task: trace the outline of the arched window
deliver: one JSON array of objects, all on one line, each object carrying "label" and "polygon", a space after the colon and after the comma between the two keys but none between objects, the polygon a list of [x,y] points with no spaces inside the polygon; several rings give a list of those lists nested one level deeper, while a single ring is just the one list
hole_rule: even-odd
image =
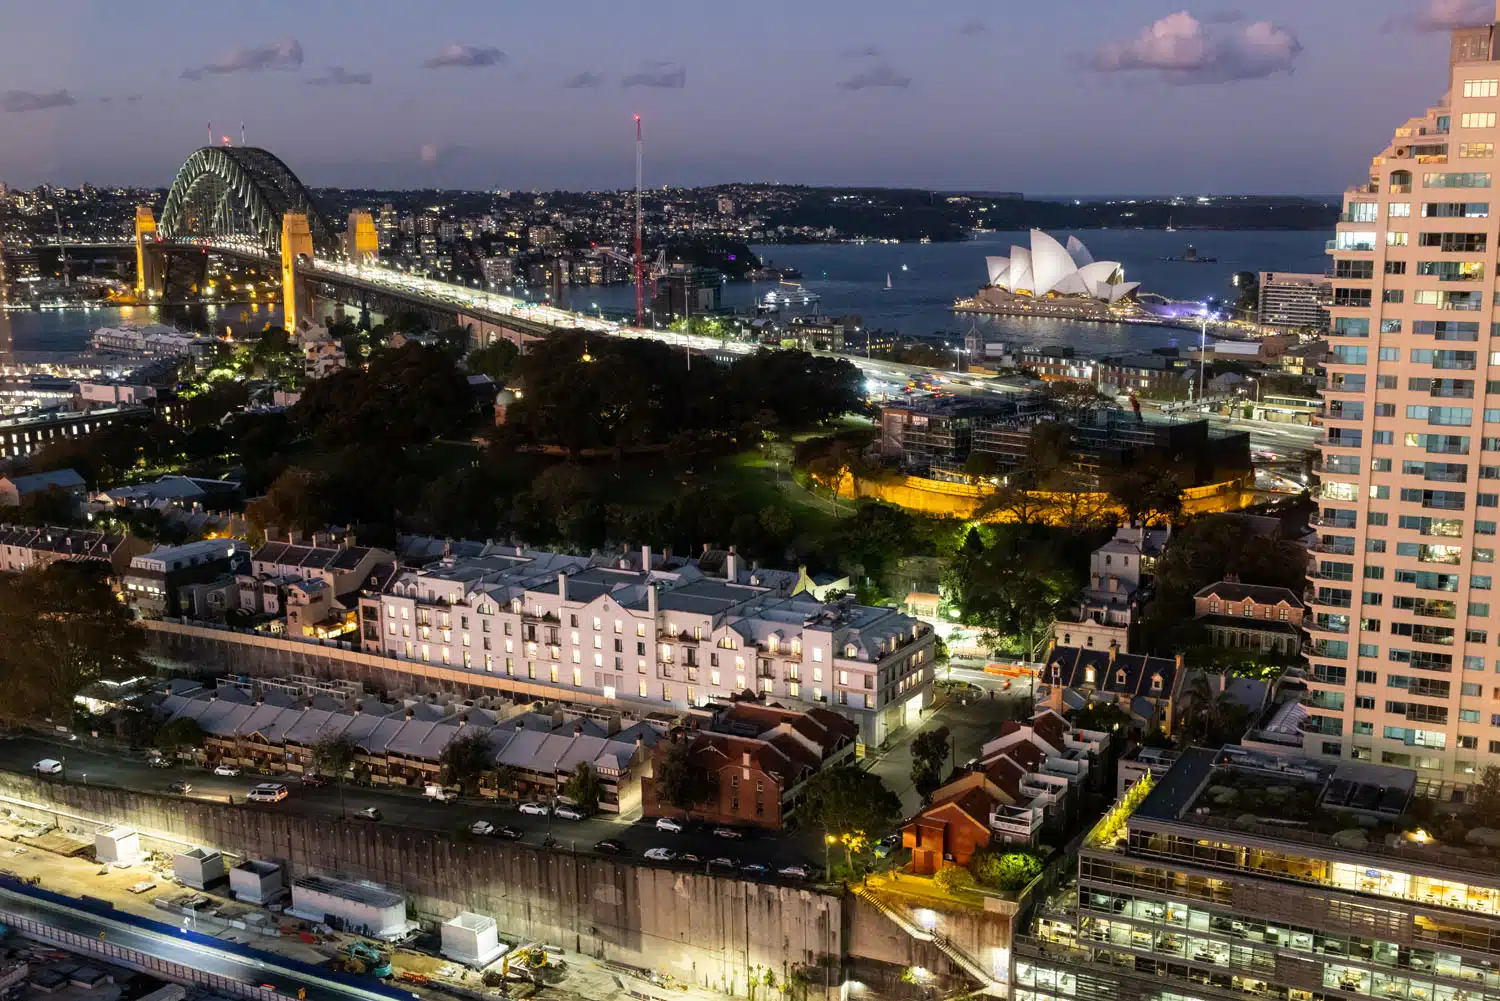
[{"label": "arched window", "polygon": [[1158,693],[1162,690],[1163,684],[1162,676],[1158,673],[1152,675],[1152,691]]},{"label": "arched window", "polygon": [[1121,686],[1125,685],[1127,680],[1126,672],[1122,669],[1117,671],[1116,678],[1116,683]]},{"label": "arched window", "polygon": [[1096,672],[1094,667],[1091,666],[1086,668],[1085,675],[1085,682],[1088,684],[1094,684],[1096,679]]}]

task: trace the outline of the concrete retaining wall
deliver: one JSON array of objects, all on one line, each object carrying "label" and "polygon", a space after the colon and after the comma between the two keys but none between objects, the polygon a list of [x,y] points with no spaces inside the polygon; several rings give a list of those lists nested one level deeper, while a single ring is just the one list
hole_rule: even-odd
[{"label": "concrete retaining wall", "polygon": [[[495,918],[503,941],[541,940],[595,957],[667,972],[698,985],[744,993],[748,973],[769,967],[781,982],[792,969],[806,967],[814,987],[839,985],[846,930],[842,899],[819,891],[641,867],[614,860],[578,857],[514,843],[463,841],[424,832],[305,817],[271,807],[230,806],[106,788],[52,783],[13,773],[0,773],[0,804],[34,820],[54,819],[53,811],[138,830],[148,845],[174,851],[186,843],[288,864],[293,875],[320,873],[370,879],[403,891],[415,916],[441,922],[467,909]],[[77,820],[63,819],[63,826],[80,826]]]}]

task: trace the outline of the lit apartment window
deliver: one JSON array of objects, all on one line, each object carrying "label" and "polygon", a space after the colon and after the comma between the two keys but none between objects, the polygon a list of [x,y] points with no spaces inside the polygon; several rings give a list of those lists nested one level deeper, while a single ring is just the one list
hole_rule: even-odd
[{"label": "lit apartment window", "polygon": [[821,667],[814,667],[812,680],[817,683],[823,682],[823,673]]},{"label": "lit apartment window", "polygon": [[745,675],[741,674],[736,674],[736,691],[742,691],[745,687]]},{"label": "lit apartment window", "polygon": [[1461,128],[1495,128],[1497,117],[1496,112],[1469,112],[1461,115]]},{"label": "lit apartment window", "polygon": [[601,630],[601,619],[595,616],[592,620],[592,628],[596,631]]},{"label": "lit apartment window", "polygon": [[572,680],[575,687],[582,687],[582,675],[581,668],[575,666],[572,670]]},{"label": "lit apartment window", "polygon": [[396,614],[396,610],[394,606],[386,606],[387,617],[394,618]]},{"label": "lit apartment window", "polygon": [[646,628],[644,623],[638,623],[636,629],[636,635],[643,638],[646,634]]},{"label": "lit apartment window", "polygon": [[716,670],[712,670],[709,675],[710,679],[710,685],[717,689],[720,685],[720,672]]},{"label": "lit apartment window", "polygon": [[848,685],[849,681],[848,680],[849,676],[847,670],[840,670],[838,673],[838,681],[840,685]]},{"label": "lit apartment window", "polygon": [[644,699],[648,697],[647,684],[647,680],[643,679],[639,681],[638,693],[640,698]]},{"label": "lit apartment window", "polygon": [[823,652],[821,648],[814,648],[812,652],[812,658],[815,663],[821,663],[823,659]]},{"label": "lit apartment window", "polygon": [[788,684],[788,694],[794,698],[800,697],[800,684],[795,681],[790,681]]},{"label": "lit apartment window", "polygon": [[614,632],[618,634],[622,633],[623,628],[623,624],[621,620],[617,619],[614,622]]},{"label": "lit apartment window", "polygon": [[602,649],[602,637],[596,634],[593,638],[593,647],[597,650]]},{"label": "lit apartment window", "polygon": [[671,702],[671,691],[670,686],[664,683],[661,690],[661,697],[663,702]]},{"label": "lit apartment window", "polygon": [[558,680],[558,665],[554,663],[549,665],[549,671],[550,681],[555,684]]}]

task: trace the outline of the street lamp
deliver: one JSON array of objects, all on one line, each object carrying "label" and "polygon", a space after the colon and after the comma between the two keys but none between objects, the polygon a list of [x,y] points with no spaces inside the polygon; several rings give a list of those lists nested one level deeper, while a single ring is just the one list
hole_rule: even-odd
[{"label": "street lamp", "polygon": [[1198,383],[1198,403],[1202,403],[1204,391],[1204,372],[1206,365],[1206,330],[1209,317],[1208,306],[1205,302],[1201,316],[1200,341],[1200,367]]}]

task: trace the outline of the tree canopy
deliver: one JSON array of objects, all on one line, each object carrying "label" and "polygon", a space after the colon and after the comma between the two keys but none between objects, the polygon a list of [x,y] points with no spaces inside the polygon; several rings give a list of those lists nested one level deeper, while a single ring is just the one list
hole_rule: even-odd
[{"label": "tree canopy", "polygon": [[806,785],[801,809],[830,836],[872,835],[891,826],[901,815],[900,801],[884,784],[878,776],[855,766],[843,766],[820,771]]},{"label": "tree canopy", "polygon": [[99,679],[133,674],[142,669],[143,634],[109,584],[109,565],[95,561],[80,562],[62,561],[0,579],[0,682],[8,696],[0,702],[0,716],[18,720],[42,716],[56,720],[71,719],[74,696],[85,686]]},{"label": "tree canopy", "polygon": [[603,780],[588,762],[580,762],[572,775],[564,782],[562,791],[564,796],[586,813],[592,813],[597,809],[604,790]]},{"label": "tree canopy", "polygon": [[463,435],[472,422],[474,411],[470,389],[451,352],[412,341],[394,349],[379,350],[372,355],[367,368],[349,367],[309,384],[291,413],[293,423],[300,432],[333,446],[364,444],[387,449],[427,443],[439,438]]},{"label": "tree canopy", "polygon": [[863,406],[863,377],[848,361],[789,351],[757,352],[724,367],[701,359],[690,371],[682,351],[657,340],[613,338],[578,331],[562,332],[531,346],[513,368],[524,393],[507,411],[506,435],[517,444],[556,446],[576,456],[588,450],[624,450],[663,445],[688,432],[737,440],[769,418],[785,428],[807,427]]},{"label": "tree canopy", "polygon": [[679,810],[689,811],[713,799],[717,794],[716,777],[696,763],[692,756],[690,739],[681,739],[670,744],[664,756],[656,761],[654,767],[654,787],[659,800]]},{"label": "tree canopy", "polygon": [[1147,605],[1141,632],[1149,650],[1168,656],[1192,644],[1193,595],[1206,586],[1232,575],[1261,585],[1285,587],[1300,595],[1305,582],[1306,552],[1295,543],[1259,531],[1250,520],[1230,514],[1209,516],[1192,522],[1177,533],[1156,566],[1155,599]]}]

